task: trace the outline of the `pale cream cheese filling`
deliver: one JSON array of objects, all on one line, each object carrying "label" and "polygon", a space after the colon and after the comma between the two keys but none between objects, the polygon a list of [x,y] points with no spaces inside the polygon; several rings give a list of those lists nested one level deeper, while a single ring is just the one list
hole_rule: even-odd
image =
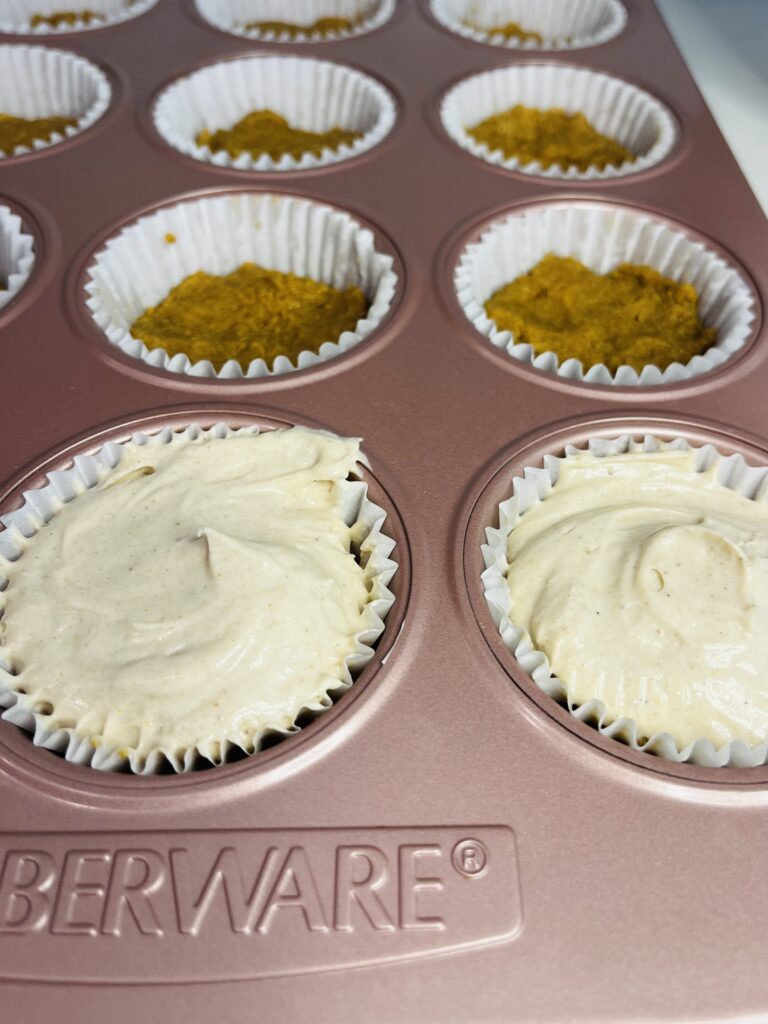
[{"label": "pale cream cheese filling", "polygon": [[9,566],[4,619],[4,654],[18,673],[13,681],[33,709],[49,714],[48,728],[67,727],[99,744],[144,756],[157,749],[179,755],[192,748],[214,750],[229,739],[247,749],[264,728],[290,728],[303,707],[316,705],[347,676],[346,659],[360,648],[355,636],[366,627],[364,611],[370,597],[370,580],[351,552],[351,532],[340,513],[339,488],[359,459],[358,441],[298,428],[216,439],[208,436],[166,444],[126,445],[119,465],[98,484],[68,503],[32,538],[20,558]]},{"label": "pale cream cheese filling", "polygon": [[564,684],[571,704],[582,705],[594,697],[603,702],[609,721],[625,716],[636,721],[641,739],[666,731],[682,747],[704,736],[718,747],[739,738],[752,747],[768,739],[768,507],[764,500],[752,500],[715,480],[716,467],[697,473],[692,451],[666,450],[599,457],[585,452],[561,460],[558,480],[544,500],[528,508],[511,531],[507,542],[510,621],[528,632],[535,647],[546,654],[553,672]]}]

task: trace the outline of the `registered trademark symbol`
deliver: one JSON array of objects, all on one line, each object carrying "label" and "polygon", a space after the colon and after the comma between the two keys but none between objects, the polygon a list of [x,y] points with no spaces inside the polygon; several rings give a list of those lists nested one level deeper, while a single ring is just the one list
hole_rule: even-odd
[{"label": "registered trademark symbol", "polygon": [[454,847],[451,856],[452,864],[458,873],[468,878],[476,878],[483,874],[486,869],[488,860],[488,852],[483,843],[476,839],[468,838],[458,842]]}]

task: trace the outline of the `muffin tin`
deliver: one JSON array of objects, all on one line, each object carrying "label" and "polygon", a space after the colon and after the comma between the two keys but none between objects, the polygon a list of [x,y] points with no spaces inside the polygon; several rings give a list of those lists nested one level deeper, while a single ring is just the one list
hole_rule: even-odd
[{"label": "muffin tin", "polygon": [[[768,796],[768,768],[711,768],[665,761],[601,735],[540,691],[505,648],[483,596],[481,545],[516,472],[571,443],[629,432],[707,443],[759,465],[767,461],[766,222],[650,0],[627,0],[624,30],[600,45],[547,52],[491,45],[451,32],[425,2],[402,0],[384,22],[343,40],[284,43],[253,40],[213,28],[190,0],[159,0],[144,13],[110,27],[2,39],[4,45],[46,45],[81,56],[102,70],[112,87],[109,108],[85,130],[36,152],[7,157],[0,166],[0,201],[35,244],[32,272],[0,313],[5,399],[1,512],[20,507],[23,494],[103,441],[190,423],[274,426],[301,423],[363,438],[371,497],[387,511],[387,532],[396,542],[395,601],[374,658],[334,707],[286,741],[232,764],[179,776],[135,777],[67,763],[9,722],[0,722],[0,972],[4,1020],[160,1018],[175,1023],[258,1013],[283,1021],[515,1021],[752,1019],[768,1012],[760,923],[768,880],[760,855]],[[86,306],[86,271],[106,241],[139,217],[184,199],[265,191],[319,201],[346,212],[372,231],[376,250],[391,254],[397,281],[386,317],[358,344],[314,366],[256,379],[197,377],[151,365],[110,343]],[[542,204],[576,202],[641,212],[686,232],[739,271],[753,298],[754,313],[744,345],[714,369],[680,383],[627,387],[568,379],[524,363],[492,345],[466,316],[454,289],[454,271],[467,245],[504,217]],[[345,64],[382,83],[398,104],[395,125],[373,148],[329,166],[266,172],[216,166],[173,149],[154,129],[153,104],[169,83],[209,64],[263,53],[308,56]],[[604,180],[564,181],[525,174],[477,159],[446,135],[439,114],[444,95],[459,81],[486,69],[544,61],[611,74],[648,92],[670,111],[680,130],[667,157],[639,173]]]}]

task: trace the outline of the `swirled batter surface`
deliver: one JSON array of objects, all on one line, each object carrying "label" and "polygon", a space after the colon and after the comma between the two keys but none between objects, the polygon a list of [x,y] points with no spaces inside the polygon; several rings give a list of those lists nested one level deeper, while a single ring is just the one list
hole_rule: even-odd
[{"label": "swirled batter surface", "polygon": [[339,486],[357,462],[358,442],[296,427],[251,436],[126,446],[121,462],[102,482],[65,505],[29,542],[21,557],[10,565],[6,592],[4,654],[16,666],[15,684],[33,707],[49,714],[49,727],[67,726],[97,744],[145,755],[156,748],[181,753],[196,745],[219,744],[231,739],[245,744],[264,727],[290,727],[301,708],[320,699],[343,678],[345,658],[354,651],[369,597],[366,573],[350,552],[351,534],[339,510]]},{"label": "swirled batter surface", "polygon": [[714,469],[696,473],[691,451],[665,451],[600,457],[585,453],[561,461],[559,478],[548,497],[525,512],[508,537],[510,617],[549,658],[553,672],[564,682],[571,702],[580,705],[595,697],[604,702],[611,721],[624,715],[636,721],[642,736],[668,731],[681,746],[707,736],[718,747],[735,738],[755,746],[768,736],[768,507],[716,482]]}]

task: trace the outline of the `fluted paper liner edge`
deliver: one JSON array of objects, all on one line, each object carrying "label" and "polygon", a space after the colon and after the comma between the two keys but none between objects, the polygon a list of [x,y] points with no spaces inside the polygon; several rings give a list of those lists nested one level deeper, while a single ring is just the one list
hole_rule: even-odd
[{"label": "fluted paper liner edge", "polygon": [[[293,7],[287,8],[284,0],[195,0],[198,13],[210,24],[222,31],[260,42],[292,44],[330,42],[347,39],[372,31],[387,22],[395,11],[395,0],[302,0],[293,0]],[[353,20],[358,19],[349,30],[328,32],[298,31],[294,33],[267,31],[245,27],[249,22],[272,21],[310,26],[321,18],[343,17]]]},{"label": "fluted paper liner edge", "polygon": [[[444,130],[461,148],[487,163],[511,171],[552,180],[575,181],[610,180],[643,172],[663,161],[674,148],[679,134],[676,122],[666,107],[645,90],[608,74],[587,69],[553,64],[519,64],[513,66],[488,70],[466,78],[451,88],[442,100],[440,114]],[[583,114],[594,128],[602,134],[617,141],[634,154],[635,159],[602,168],[590,167],[583,171],[574,165],[563,167],[557,163],[545,168],[536,160],[524,164],[516,157],[505,157],[503,150],[492,150],[487,143],[477,141],[467,130],[491,117],[517,105],[540,110],[560,109],[569,114]]]},{"label": "fluted paper liner edge", "polygon": [[[295,722],[289,727],[276,723],[264,723],[254,732],[252,740],[231,730],[188,749],[182,754],[160,747],[140,759],[134,750],[126,754],[119,749],[94,744],[95,735],[78,736],[74,728],[49,729],[46,716],[33,710],[28,696],[18,691],[14,682],[23,683],[23,669],[15,676],[8,661],[0,660],[0,706],[5,707],[2,718],[32,733],[33,744],[59,752],[68,761],[103,770],[119,770],[129,767],[134,774],[156,775],[167,761],[178,774],[192,771],[199,756],[213,764],[225,763],[229,751],[235,747],[250,755],[257,752],[266,737],[276,734],[291,735],[301,730]],[[232,429],[222,422],[205,429],[194,423],[180,430],[163,429],[155,433],[135,432],[127,443],[108,442],[94,455],[77,455],[71,468],[48,474],[48,484],[24,493],[22,507],[0,517],[5,528],[0,534],[0,587],[8,583],[2,566],[22,558],[26,545],[63,506],[97,484],[119,464],[125,444],[146,445],[183,443],[200,437],[223,438],[261,432],[257,426]],[[373,645],[383,633],[387,615],[395,599],[388,585],[399,566],[390,558],[395,542],[383,532],[387,513],[368,498],[367,485],[361,480],[345,480],[339,487],[340,512],[351,531],[370,589],[370,599],[364,608],[364,627],[355,634],[355,650],[345,658],[344,671],[335,686],[325,685],[297,711],[296,719],[306,712],[318,715],[333,705],[332,695],[348,689],[374,654]],[[362,454],[357,468],[367,463]]]},{"label": "fluted paper liner edge", "polygon": [[[257,172],[309,170],[349,160],[376,147],[392,129],[396,118],[396,105],[389,91],[368,75],[340,64],[292,55],[264,55],[235,60],[221,61],[176,80],[161,93],[154,106],[153,117],[156,129],[166,142],[181,152],[198,160],[224,167]],[[208,145],[199,145],[196,137],[204,130],[229,129],[248,113],[266,109],[283,116],[292,127],[320,134],[336,127],[361,132],[360,138],[332,149],[326,147],[319,156],[308,152],[297,158],[289,153],[276,159],[265,153],[255,156],[244,152],[233,158],[227,151],[212,151]]]},{"label": "fluted paper liner edge", "polygon": [[73,5],[67,0],[4,0],[6,10],[0,17],[0,32],[17,35],[27,35],[39,38],[61,37],[69,34],[96,30],[122,24],[145,13],[155,6],[158,0],[76,0],[75,7],[89,10],[101,16],[87,21],[77,17],[72,23],[31,25],[32,15],[48,15],[70,9]]},{"label": "fluted paper liner edge", "polygon": [[[224,379],[261,378],[319,365],[361,343],[379,324],[390,309],[397,283],[391,255],[377,251],[373,234],[348,213],[313,200],[272,193],[237,193],[188,200],[160,209],[129,224],[100,248],[86,270],[86,303],[94,319],[109,341],[131,357],[169,372]],[[281,354],[270,367],[263,359],[253,359],[246,369],[233,358],[216,370],[208,359],[193,364],[185,353],[169,356],[163,348],[150,349],[129,332],[138,315],[161,302],[178,283],[197,271],[224,276],[248,261],[266,268],[312,278],[338,288],[359,286],[369,302],[369,309],[353,330],[322,343],[317,351],[304,350],[294,362]]]},{"label": "fluted paper liner edge", "polygon": [[634,451],[657,451],[670,448],[694,451],[697,471],[703,471],[718,462],[721,466],[720,482],[750,498],[764,501],[768,488],[768,466],[750,466],[741,455],[722,456],[712,444],[694,446],[681,436],[665,442],[647,433],[640,442],[630,433],[612,439],[591,438],[585,447],[567,445],[563,456],[546,455],[543,466],[525,467],[523,475],[514,478],[512,496],[498,505],[499,527],[487,527],[482,553],[486,568],[481,577],[486,601],[505,646],[525,672],[544,693],[565,706],[575,719],[592,724],[601,735],[624,743],[635,751],[646,752],[677,763],[687,762],[706,767],[754,767],[768,762],[768,740],[752,748],[740,740],[734,740],[717,749],[709,738],[702,737],[687,745],[678,745],[670,732],[658,732],[640,744],[637,723],[629,717],[611,718],[603,702],[596,697],[574,708],[570,702],[567,682],[554,675],[546,654],[537,648],[528,631],[512,623],[509,593],[506,577],[510,566],[507,557],[507,540],[520,518],[533,506],[542,501],[556,484],[560,464],[578,452],[588,451],[597,457]]},{"label": "fluted paper liner edge", "polygon": [[[514,50],[539,51],[574,50],[598,45],[608,42],[623,31],[627,22],[627,11],[619,0],[539,0],[534,4],[524,0],[485,0],[480,4],[471,0],[431,0],[431,9],[435,18],[447,29],[476,42]],[[493,26],[502,26],[516,21],[524,30],[537,32],[544,38],[542,43],[513,36],[508,38],[493,30]],[[487,21],[489,29],[485,30],[471,21],[479,15]]]},{"label": "fluted paper liner edge", "polygon": [[24,229],[21,217],[6,206],[0,204],[0,311],[18,294],[29,278],[35,263],[34,240]]},{"label": "fluted paper liner edge", "polygon": [[25,89],[17,93],[13,104],[6,100],[4,114],[30,119],[60,116],[76,118],[76,125],[66,127],[64,134],[55,131],[47,140],[37,138],[31,146],[17,146],[11,154],[0,151],[0,160],[46,150],[89,129],[106,111],[112,99],[112,88],[105,73],[89,60],[74,53],[43,46],[18,43],[1,43],[0,48],[0,74],[8,75],[9,79],[26,82]]},{"label": "fluted paper liner edge", "polygon": [[[457,298],[468,320],[497,348],[523,363],[572,381],[621,386],[658,386],[686,381],[718,368],[748,343],[756,314],[753,293],[739,270],[695,237],[644,212],[608,206],[554,203],[511,214],[490,224],[477,241],[465,247],[455,268],[454,282]],[[562,361],[553,350],[536,355],[531,345],[518,343],[511,331],[500,330],[485,312],[484,303],[496,291],[532,269],[549,253],[577,259],[595,272],[603,275],[622,263],[648,265],[669,278],[693,284],[697,288],[699,315],[705,325],[717,329],[717,343],[684,364],[675,361],[666,367],[645,365],[640,372],[625,364],[612,373],[604,364],[585,365],[573,358]]]}]

